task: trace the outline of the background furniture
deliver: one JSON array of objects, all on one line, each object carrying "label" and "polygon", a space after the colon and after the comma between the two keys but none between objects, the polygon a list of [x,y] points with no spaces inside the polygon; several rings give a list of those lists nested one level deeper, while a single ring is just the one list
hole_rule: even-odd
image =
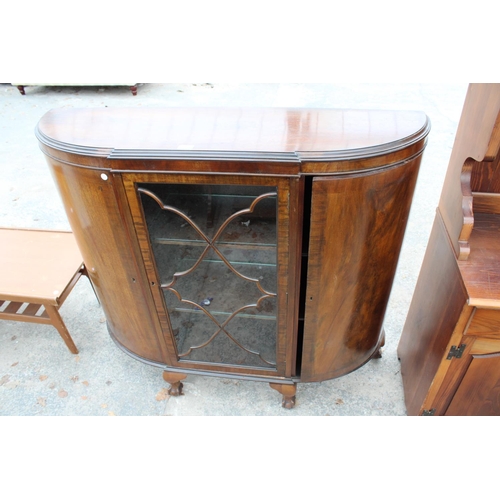
[{"label": "background furniture", "polygon": [[68,83],[12,83],[13,86],[16,86],[22,95],[25,95],[25,87],[28,86],[100,86],[129,86],[130,90],[134,96],[137,95],[137,83]]},{"label": "background furniture", "polygon": [[82,258],[72,233],[68,232],[0,228],[0,319],[47,324],[51,324],[56,328],[71,352],[76,355],[78,351],[59,313],[59,309],[80,277],[85,273]]},{"label": "background furniture", "polygon": [[404,385],[406,406],[409,415],[500,415],[500,132],[500,84],[471,84],[468,90],[434,224],[417,284],[398,349]]},{"label": "background furniture", "polygon": [[118,109],[52,110],[40,120],[36,133],[59,189],[68,217],[107,319],[108,330],[117,344],[131,356],[163,369],[173,395],[182,393],[181,381],[189,373],[247,378],[267,382],[282,394],[284,407],[294,406],[296,383],[326,380],[351,372],[379,354],[384,341],[383,322],[430,122],[423,113],[355,110],[216,108]]}]

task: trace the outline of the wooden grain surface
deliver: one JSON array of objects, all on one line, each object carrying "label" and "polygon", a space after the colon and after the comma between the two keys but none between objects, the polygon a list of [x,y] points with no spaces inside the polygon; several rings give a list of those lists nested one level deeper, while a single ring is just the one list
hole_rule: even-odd
[{"label": "wooden grain surface", "polygon": [[458,389],[447,410],[445,415],[450,416],[496,416],[500,415],[500,353],[485,355],[472,355],[472,359]]},{"label": "wooden grain surface", "polygon": [[476,309],[472,318],[472,320],[466,332],[467,335],[494,337],[500,338],[500,310],[490,309]]},{"label": "wooden grain surface", "polygon": [[[463,166],[468,158],[475,161],[480,162],[493,159],[498,152],[500,141],[499,129],[500,123],[498,119],[500,108],[500,83],[491,83],[489,84],[471,84],[468,90],[457,131],[453,148],[439,203],[439,207],[457,256],[460,255],[459,239],[464,222],[464,216],[462,204],[464,193],[460,179]],[[462,258],[467,258],[464,254]]]},{"label": "wooden grain surface", "polygon": [[27,301],[42,302],[57,305],[59,299],[72,279],[82,266],[83,260],[73,235],[69,232],[0,228],[0,298],[11,300],[23,299]]},{"label": "wooden grain surface", "polygon": [[316,177],[313,182],[309,266],[307,284],[303,355],[301,380],[312,381],[337,377],[358,368],[372,356],[379,346],[381,339],[383,322],[406,225],[420,161],[418,157],[410,163],[394,168],[374,172],[370,175],[357,175],[342,177]]},{"label": "wooden grain surface", "polygon": [[469,239],[471,252],[467,261],[458,261],[459,268],[469,297],[469,305],[492,308],[500,308],[500,263],[499,259],[500,251],[500,215],[492,214],[475,214],[474,228]]},{"label": "wooden grain surface", "polygon": [[[453,250],[447,238],[444,225],[438,210],[433,226],[424,259],[398,348],[398,356],[401,361],[401,371],[403,379],[406,407],[409,415],[418,415],[437,372],[457,323],[467,302],[467,296],[460,275]],[[458,335],[462,335],[465,323]]]},{"label": "wooden grain surface", "polygon": [[[173,356],[169,363],[171,367],[196,369],[201,370],[211,369],[223,372],[255,374],[261,376],[291,376],[294,352],[294,328],[290,316],[296,318],[296,314],[290,308],[294,304],[288,297],[293,295],[296,284],[290,281],[290,277],[296,276],[296,269],[290,270],[290,263],[297,260],[295,247],[290,247],[290,183],[294,180],[286,178],[201,175],[192,176],[169,174],[123,174],[123,181],[146,271],[150,283],[161,284],[161,276],[151,246],[144,212],[137,189],[137,184],[147,182],[154,192],[154,184],[180,184],[219,185],[268,186],[268,189],[277,190],[277,280],[278,302],[276,353],[276,367],[257,368],[250,366],[236,366],[236,363],[209,362],[205,359],[195,360],[179,359],[172,326],[163,291],[159,286],[152,286],[151,291],[156,307],[155,314],[159,319],[164,337]],[[297,206],[299,201],[292,199],[292,205]]]},{"label": "wooden grain surface", "polygon": [[296,161],[297,157],[323,159],[324,153],[330,152],[333,158],[352,159],[357,156],[373,156],[393,150],[401,149],[422,139],[429,132],[429,121],[423,112],[321,109],[317,108],[172,108],[115,108],[59,109],[50,111],[39,121],[36,134],[41,142],[67,152],[95,156],[119,158],[158,158],[168,156],[174,158],[214,158],[221,159],[259,157],[269,160]]},{"label": "wooden grain surface", "polygon": [[148,281],[142,266],[137,264],[137,252],[135,240],[131,239],[126,220],[119,202],[119,191],[120,184],[114,185],[112,178],[103,179],[99,171],[65,165],[51,160],[50,166],[64,204],[67,215],[87,269],[107,319],[109,328],[119,342],[142,357],[164,363],[167,359],[167,351],[163,337],[159,335],[155,321],[155,316],[151,315],[149,308],[152,304]]},{"label": "wooden grain surface", "polygon": [[[296,375],[295,357],[300,357],[298,318],[302,225],[309,223],[301,217],[308,212],[303,200],[305,189],[304,172],[315,178],[311,242],[312,263],[308,283],[314,306],[306,316],[304,380],[324,380],[355,370],[375,353],[381,341],[383,318],[396,268],[422,152],[429,129],[428,117],[419,112],[266,108],[218,108],[111,109],[51,110],[38,124],[37,135],[60,190],[69,220],[105,312],[111,334],[128,353],[145,361],[175,366],[178,370],[215,371],[232,375],[285,378]],[[238,366],[182,362],[178,361],[162,299],[155,284],[158,277],[149,251],[135,182],[225,183],[278,186],[278,291],[277,370],[260,370]]]}]

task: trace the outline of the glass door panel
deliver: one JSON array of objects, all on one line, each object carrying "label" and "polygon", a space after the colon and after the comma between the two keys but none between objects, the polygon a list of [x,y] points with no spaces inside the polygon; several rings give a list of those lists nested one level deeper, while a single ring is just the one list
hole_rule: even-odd
[{"label": "glass door panel", "polygon": [[152,184],[140,183],[138,188],[157,270],[179,358],[193,361],[268,368],[276,368],[277,321],[277,188],[266,186],[184,184]]}]

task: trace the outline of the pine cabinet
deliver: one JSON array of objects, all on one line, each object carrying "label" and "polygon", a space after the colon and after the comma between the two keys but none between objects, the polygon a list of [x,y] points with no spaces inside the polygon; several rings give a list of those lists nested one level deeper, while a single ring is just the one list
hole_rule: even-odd
[{"label": "pine cabinet", "polygon": [[259,108],[53,109],[41,119],[35,132],[52,172],[91,279],[102,304],[110,334],[118,346],[133,357],[160,368],[173,396],[182,393],[182,381],[189,373],[244,378],[266,382],[282,394],[285,408],[294,406],[296,383],[326,380],[349,373],[379,354],[384,341],[383,322],[406,226],[418,171],[430,126],[426,115],[418,112],[366,111],[356,110]]},{"label": "pine cabinet", "polygon": [[408,415],[500,415],[500,167],[500,84],[471,84],[468,90],[438,208],[417,284],[398,349],[401,365]]}]

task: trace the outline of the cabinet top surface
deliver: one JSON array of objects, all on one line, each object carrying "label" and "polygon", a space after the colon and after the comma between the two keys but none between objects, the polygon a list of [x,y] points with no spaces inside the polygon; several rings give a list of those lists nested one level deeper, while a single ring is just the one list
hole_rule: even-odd
[{"label": "cabinet top surface", "polygon": [[229,158],[249,157],[290,160],[332,160],[360,156],[371,156],[401,149],[426,137],[431,126],[425,113],[414,111],[343,110],[315,108],[180,108],[104,108],[54,109],[45,114],[37,125],[36,133],[40,142],[56,149],[78,154],[115,158],[154,157],[166,152],[171,156],[209,158],[225,156]]}]

